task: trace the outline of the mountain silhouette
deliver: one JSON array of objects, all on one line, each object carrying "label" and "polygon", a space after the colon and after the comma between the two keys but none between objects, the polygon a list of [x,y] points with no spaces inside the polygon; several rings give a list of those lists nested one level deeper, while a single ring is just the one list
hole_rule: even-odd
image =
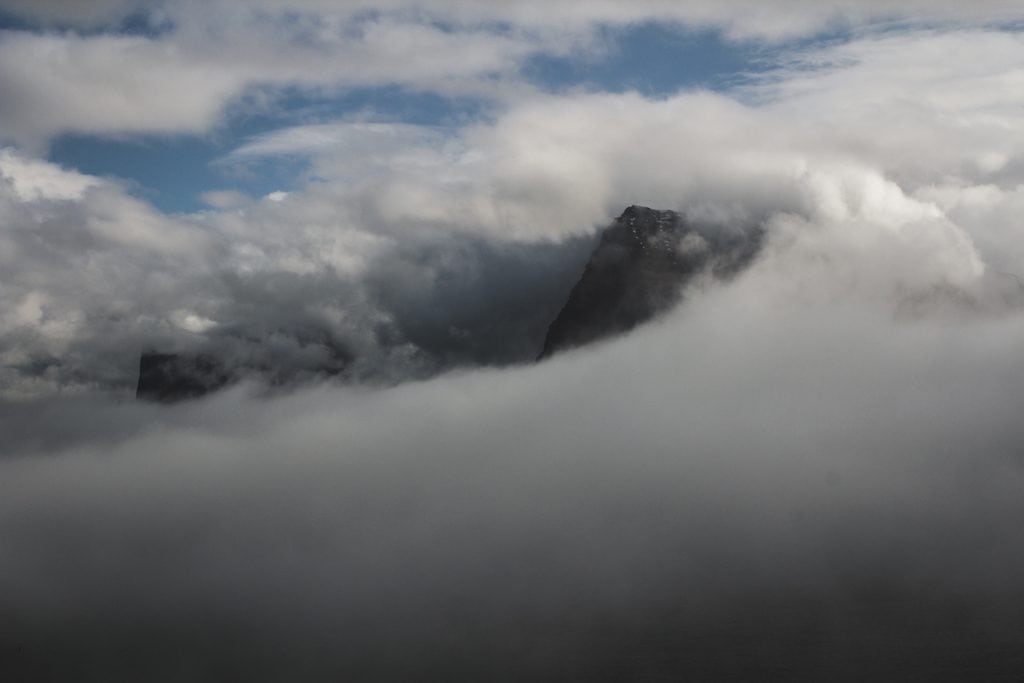
[{"label": "mountain silhouette", "polygon": [[668,310],[679,301],[683,287],[696,276],[705,273],[721,279],[730,275],[749,263],[761,244],[761,230],[725,229],[720,226],[702,226],[689,221],[678,212],[631,205],[605,230],[564,306],[550,325],[538,359],[544,359],[556,353],[626,332]]}]

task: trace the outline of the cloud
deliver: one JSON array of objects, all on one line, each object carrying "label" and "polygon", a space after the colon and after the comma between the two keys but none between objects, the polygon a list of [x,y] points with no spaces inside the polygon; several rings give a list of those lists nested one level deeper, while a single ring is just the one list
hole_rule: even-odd
[{"label": "cloud", "polygon": [[22,34],[6,31],[0,38],[0,82],[9,95],[0,106],[0,135],[29,149],[40,149],[53,136],[64,132],[123,133],[202,133],[214,125],[225,103],[241,94],[245,83],[228,69],[199,64],[184,55],[180,46],[139,37],[101,36],[90,37]]},{"label": "cloud", "polygon": [[372,162],[375,155],[379,159],[391,159],[400,148],[427,145],[438,138],[440,131],[431,127],[401,124],[346,122],[306,125],[287,128],[260,135],[234,150],[228,156],[224,161],[235,161],[253,157],[285,155],[321,155],[327,152],[335,152],[349,157],[358,158],[360,162]]},{"label": "cloud", "polygon": [[210,190],[202,194],[201,198],[204,204],[214,208],[223,209],[228,209],[240,207],[247,203],[250,198],[240,192],[228,190]]},{"label": "cloud", "polygon": [[36,200],[72,200],[81,199],[86,190],[99,184],[95,178],[51,164],[18,155],[9,149],[0,149],[0,178],[9,186],[18,200],[28,202]]},{"label": "cloud", "polygon": [[[19,413],[6,408],[0,483],[0,535],[9,551],[0,567],[5,603],[0,628],[14,651],[2,661],[6,671],[57,679],[72,667],[88,676],[147,677],[188,669],[194,679],[231,673],[271,681],[300,664],[305,675],[384,679],[415,671],[488,677],[497,667],[529,678],[558,668],[564,678],[585,679],[607,665],[632,675],[641,666],[670,676],[702,666],[753,672],[772,662],[811,677],[835,668],[881,675],[900,664],[931,673],[958,666],[993,677],[1011,670],[1018,646],[1001,640],[1016,618],[995,606],[1021,587],[1019,419],[1021,318],[898,320],[855,296],[811,303],[781,296],[769,285],[805,262],[795,256],[762,264],[724,288],[706,292],[681,314],[622,340],[527,369],[479,371],[379,391],[319,388],[268,401],[235,392],[179,409],[62,400]],[[870,659],[844,654],[843,647],[867,645],[880,632],[901,644]],[[948,641],[996,653],[980,662],[960,663]],[[631,627],[661,638],[632,637]]]},{"label": "cloud", "polygon": [[[872,36],[822,49],[816,48],[793,55],[791,62],[749,91],[755,100],[768,100],[782,115],[803,117],[819,122],[818,138],[841,143],[847,152],[859,148],[867,159],[892,162],[886,170],[899,173],[901,181],[915,183],[935,182],[942,174],[994,179],[1013,171],[1007,164],[1018,152],[1016,126],[1021,112],[1013,104],[1020,91],[1021,71],[1018,58],[1024,46],[1018,32],[961,30],[946,32],[919,32]],[[954,51],[970,57],[966,61],[952,63],[942,57]],[[934,145],[935,135],[962,144]],[[1008,176],[1007,183],[1020,181]]]},{"label": "cloud", "polygon": [[37,151],[56,135],[71,132],[111,135],[140,134],[203,134],[220,123],[229,104],[253,89],[295,87],[311,89],[338,89],[366,85],[402,85],[421,90],[478,91],[488,78],[512,68],[537,47],[529,40],[518,40],[484,29],[448,32],[435,26],[381,19],[324,28],[323,35],[308,36],[305,25],[267,23],[248,13],[220,15],[211,11],[211,25],[185,26],[172,34],[155,36],[49,34],[9,31],[0,34],[0,85],[8,95],[0,106],[0,139]]},{"label": "cloud", "polygon": [[[682,4],[668,0],[642,0],[626,4],[613,2],[576,3],[571,0],[521,0],[509,3],[484,4],[463,0],[445,0],[425,3],[420,0],[358,0],[340,3],[329,0],[259,0],[242,5],[235,0],[202,4],[217,13],[236,11],[245,6],[272,15],[301,15],[344,18],[370,13],[422,16],[458,23],[503,22],[526,27],[569,27],[596,23],[617,24],[650,21],[675,21],[687,24],[724,26],[738,37],[787,37],[805,34],[843,23],[856,25],[874,21],[928,18],[929,22],[970,21],[997,22],[1020,18],[1019,6],[1007,0],[984,0],[967,5],[951,1],[933,2],[926,0],[831,0],[810,5],[798,0],[731,0],[727,2],[711,2],[704,0]],[[195,2],[144,2],[140,0],[86,0],[69,6],[57,0],[3,0],[0,9],[29,20],[68,26],[93,26],[116,21],[148,11],[158,16],[168,15],[181,22],[194,13]]]},{"label": "cloud", "polygon": [[145,8],[145,4],[139,0],[81,0],[77,2],[69,3],[62,0],[1,0],[0,11],[31,21],[86,28],[100,26],[110,23],[116,23]]},{"label": "cloud", "polygon": [[[28,29],[0,33],[0,86],[8,95],[0,106],[0,140],[31,150],[42,150],[53,137],[68,132],[108,135],[208,133],[223,121],[230,106],[254,91],[273,94],[293,87],[321,93],[362,86],[392,85],[447,95],[470,95],[501,103],[530,92],[519,70],[532,55],[593,55],[612,49],[598,35],[599,27],[623,27],[648,22],[672,22],[683,27],[716,29],[735,40],[785,41],[840,27],[921,25],[921,16],[932,26],[967,28],[990,27],[1022,18],[1014,3],[996,1],[964,5],[913,0],[901,3],[840,1],[810,4],[793,0],[677,3],[658,0],[630,3],[526,2],[486,4],[457,1],[426,4],[406,1],[333,3],[302,1],[138,3],[127,1],[76,3],[71,11],[57,3],[6,2],[0,8],[42,26],[113,27],[111,31],[41,32]],[[131,17],[147,29],[131,35],[116,32]]]},{"label": "cloud", "polygon": [[[693,91],[656,99],[630,93],[516,91],[488,119],[446,128],[357,120],[294,126],[255,137],[218,162],[227,166],[297,155],[311,166],[294,188],[261,198],[211,191],[201,213],[164,215],[117,183],[42,161],[22,147],[0,152],[0,675],[17,680],[283,679],[630,679],[708,671],[749,679],[774,670],[817,681],[841,671],[860,681],[912,670],[924,677],[1000,678],[1018,672],[1022,555],[1022,317],[1020,41],[1012,31],[949,27],[857,36],[839,45],[804,47],[748,88],[726,95]],[[364,78],[341,67],[367,59],[365,78],[452,88],[513,63],[555,33],[518,33],[534,21],[573,35],[577,21],[625,21],[673,12],[750,36],[760,11],[735,16],[701,3],[552,3],[545,19],[535,4],[437,4],[438,11],[468,24],[439,25],[399,10],[336,25],[300,15],[285,29],[226,2],[156,37],[9,32],[0,39],[0,76],[20,97],[0,105],[5,134],[39,145],[57,130],[205,130],[229,100],[254,82],[332,87]],[[766,245],[750,268],[725,284],[696,279],[677,311],[626,336],[537,364],[528,364],[600,225],[631,203],[678,209],[711,226],[763,225]],[[238,367],[263,368],[271,381],[312,380],[276,394],[250,383],[196,403],[167,407],[129,401],[140,351],[214,351]],[[805,31],[841,14],[852,21],[889,12],[893,4],[772,4],[773,16]],[[1006,6],[929,4],[938,19],[999,20]],[[385,48],[403,40],[428,54],[421,64],[400,64]],[[312,382],[329,363],[344,365],[348,386]],[[192,99],[150,119],[155,92]],[[109,6],[93,5],[71,22],[104,22]],[[515,15],[513,28],[474,24]],[[790,35],[767,23],[758,35]]]},{"label": "cloud", "polygon": [[[417,376],[454,364],[524,360],[584,261],[589,236],[631,203],[677,209],[710,224],[766,226],[773,250],[803,254],[806,264],[773,284],[797,298],[840,295],[847,289],[907,314],[952,306],[992,312],[1019,306],[1020,251],[1015,236],[1024,130],[1012,88],[975,86],[982,72],[987,83],[1014,84],[1018,37],[998,31],[927,32],[887,38],[869,37],[830,48],[814,47],[735,97],[696,91],[654,100],[636,94],[575,93],[531,96],[508,106],[491,120],[450,128],[355,120],[290,127],[254,138],[218,162],[227,167],[288,155],[309,160],[309,172],[292,192],[257,200],[235,195],[209,195],[223,209],[165,217],[112,182],[70,171],[7,149],[0,158],[4,293],[0,302],[6,394],[40,393],[68,387],[131,387],[142,350],[218,349],[240,364],[286,368],[301,375],[341,349],[367,363],[358,375]],[[952,49],[970,59],[952,64],[935,57]],[[269,337],[282,343],[266,352]]]},{"label": "cloud", "polygon": [[111,182],[74,173],[6,151],[0,171],[6,183],[0,186],[0,239],[5,286],[0,302],[0,353],[5,397],[94,389],[126,393],[134,389],[139,354],[147,350],[207,352],[233,367],[260,371],[268,381],[291,381],[318,376],[344,358],[348,379],[394,380],[467,363],[511,362],[530,358],[585,258],[587,241],[510,245],[460,233],[395,234],[349,203],[365,189],[327,196],[278,194],[261,200],[215,194],[209,199],[231,207],[192,215],[164,216]]}]

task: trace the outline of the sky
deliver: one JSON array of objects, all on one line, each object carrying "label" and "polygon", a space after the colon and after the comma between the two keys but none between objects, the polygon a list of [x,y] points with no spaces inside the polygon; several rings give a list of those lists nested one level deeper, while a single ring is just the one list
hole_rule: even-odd
[{"label": "sky", "polygon": [[[13,680],[554,680],[763,679],[768,671],[790,680],[1010,679],[1024,664],[1023,436],[1019,416],[1024,380],[1024,15],[1017,2],[724,0],[610,2],[419,0],[0,0],[0,567],[0,673]],[[730,279],[694,278],[675,310],[630,334],[534,363],[544,333],[585,264],[599,231],[631,204],[674,210],[714,231],[756,226],[765,238],[752,264]],[[141,352],[211,353],[233,367],[264,372],[210,398],[166,406],[133,400]],[[344,356],[343,377],[325,381],[321,369]]]}]

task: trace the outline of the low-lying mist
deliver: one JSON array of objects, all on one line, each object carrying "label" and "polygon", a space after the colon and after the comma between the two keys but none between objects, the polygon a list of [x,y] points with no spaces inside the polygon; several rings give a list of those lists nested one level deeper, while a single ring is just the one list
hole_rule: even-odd
[{"label": "low-lying mist", "polygon": [[694,288],[673,315],[621,339],[530,366],[458,373],[386,389],[313,387],[275,398],[253,398],[246,386],[198,402],[169,407],[68,398],[5,411],[0,483],[1,668],[18,679],[272,680],[332,676],[361,681],[422,678],[634,680],[686,674],[862,677],[897,672],[1007,675],[1021,664],[1024,584],[1022,421],[1024,317],[948,304],[911,316],[860,292],[780,297],[783,263],[768,257],[730,284]]}]

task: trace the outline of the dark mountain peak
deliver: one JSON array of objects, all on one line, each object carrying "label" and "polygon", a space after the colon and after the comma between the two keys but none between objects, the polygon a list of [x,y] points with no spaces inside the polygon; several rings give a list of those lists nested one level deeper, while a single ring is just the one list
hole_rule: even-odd
[{"label": "dark mountain peak", "polygon": [[677,302],[683,287],[696,275],[710,270],[714,276],[724,277],[745,266],[760,246],[760,230],[742,230],[696,225],[678,212],[631,205],[604,231],[579,280],[571,292],[565,305],[550,326],[539,359],[560,351],[626,332],[666,311]]},{"label": "dark mountain peak", "polygon": [[631,205],[602,234],[596,254],[615,246],[643,252],[648,251],[659,252],[670,258],[675,258],[676,240],[683,228],[683,217],[675,211],[651,209],[647,207]]},{"label": "dark mountain peak", "polygon": [[617,220],[639,219],[648,220],[650,219],[672,221],[679,219],[680,213],[668,210],[660,210],[638,205],[629,205],[623,212]]}]

